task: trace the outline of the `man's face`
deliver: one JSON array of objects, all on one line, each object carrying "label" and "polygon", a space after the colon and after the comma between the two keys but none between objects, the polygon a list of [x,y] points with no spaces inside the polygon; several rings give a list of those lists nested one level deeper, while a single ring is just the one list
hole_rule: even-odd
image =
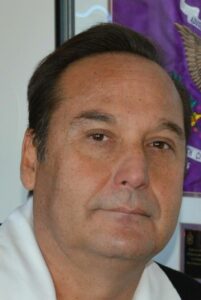
[{"label": "man's face", "polygon": [[38,162],[34,182],[33,180],[35,227],[36,233],[39,237],[44,228],[65,254],[77,251],[87,254],[109,257],[148,259],[157,253],[168,241],[174,229],[180,207],[185,159],[185,144],[182,106],[178,94],[171,81],[164,71],[154,63],[140,57],[126,54],[103,54],[81,60],[71,65],[62,76],[59,85],[59,93],[63,99],[51,118],[46,148],[46,156],[44,162]]}]

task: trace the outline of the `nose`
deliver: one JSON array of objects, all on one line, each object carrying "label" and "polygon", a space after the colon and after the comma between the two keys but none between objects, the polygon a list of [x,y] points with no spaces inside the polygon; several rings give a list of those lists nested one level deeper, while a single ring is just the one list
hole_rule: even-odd
[{"label": "nose", "polygon": [[114,185],[119,188],[138,189],[142,189],[148,186],[149,182],[149,175],[148,170],[149,172],[148,163],[146,157],[142,150],[141,151],[137,150],[139,151],[134,151],[131,153],[127,155],[123,154],[122,157],[117,164],[116,168],[115,169],[113,180],[114,181]]}]

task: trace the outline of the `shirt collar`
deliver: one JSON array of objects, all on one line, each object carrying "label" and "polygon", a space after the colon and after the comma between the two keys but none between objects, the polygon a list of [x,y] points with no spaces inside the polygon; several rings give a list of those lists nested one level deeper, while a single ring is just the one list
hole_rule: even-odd
[{"label": "shirt collar", "polygon": [[166,275],[162,270],[155,262],[151,261],[146,267],[142,275],[133,299],[134,300],[181,300],[181,299],[176,290],[169,279]]},{"label": "shirt collar", "polygon": [[[54,285],[51,276],[41,253],[33,232],[33,221],[32,208],[33,204],[31,198],[27,203],[12,213],[5,223],[1,226],[0,233],[0,299],[9,300],[19,299],[24,300],[32,300],[41,299],[56,300]],[[133,300],[181,300],[176,290],[166,275],[156,263],[150,262],[146,267],[142,275],[136,291]]]}]

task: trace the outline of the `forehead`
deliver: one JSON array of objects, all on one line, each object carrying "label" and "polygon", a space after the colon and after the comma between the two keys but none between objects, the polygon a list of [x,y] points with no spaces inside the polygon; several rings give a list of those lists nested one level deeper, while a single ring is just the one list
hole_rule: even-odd
[{"label": "forehead", "polygon": [[155,109],[155,113],[168,112],[168,109],[177,119],[177,113],[182,114],[182,107],[181,100],[175,87],[172,81],[164,70],[154,62],[142,57],[125,53],[108,53],[104,54],[100,54],[82,59],[70,65],[60,78],[59,87],[60,94],[63,101],[61,101],[62,105],[66,105],[72,113],[77,110],[86,108],[90,109],[94,109],[103,107],[109,110],[114,110],[122,114],[127,107],[126,113],[130,112],[133,113],[133,108],[139,109],[143,106],[145,111],[147,111]]}]

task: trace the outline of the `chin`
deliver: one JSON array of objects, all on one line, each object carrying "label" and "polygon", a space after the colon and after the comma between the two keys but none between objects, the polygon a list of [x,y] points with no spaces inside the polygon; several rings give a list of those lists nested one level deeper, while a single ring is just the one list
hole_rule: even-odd
[{"label": "chin", "polygon": [[139,240],[137,241],[122,239],[117,239],[111,238],[111,239],[104,242],[100,243],[100,239],[99,241],[96,245],[94,250],[102,256],[104,256],[110,258],[114,258],[126,260],[136,260],[136,258],[139,260],[149,261],[151,257],[153,257],[157,251],[155,251],[155,244],[151,241],[144,242]]}]

